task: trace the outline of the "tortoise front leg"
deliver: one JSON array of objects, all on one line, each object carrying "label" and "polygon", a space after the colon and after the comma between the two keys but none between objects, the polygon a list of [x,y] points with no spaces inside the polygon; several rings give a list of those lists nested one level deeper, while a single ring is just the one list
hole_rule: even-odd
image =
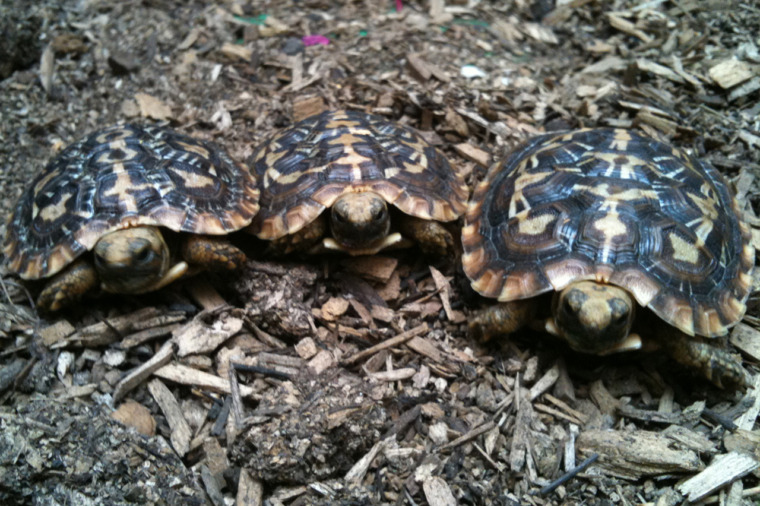
[{"label": "tortoise front leg", "polygon": [[80,258],[52,278],[42,290],[37,299],[37,306],[43,311],[51,312],[56,311],[78,300],[86,293],[98,287],[98,275],[92,263],[87,260]]},{"label": "tortoise front leg", "polygon": [[271,241],[267,249],[267,253],[277,255],[296,253],[307,253],[320,243],[326,233],[328,228],[326,220],[323,213],[310,223],[298,231],[275,240]]},{"label": "tortoise front leg", "polygon": [[709,380],[720,388],[745,388],[750,383],[748,374],[739,362],[725,349],[716,344],[697,337],[689,336],[678,330],[663,325],[657,340],[666,349],[671,357],[681,364],[697,369]]},{"label": "tortoise front leg", "polygon": [[428,220],[406,215],[400,220],[399,227],[400,232],[406,237],[413,240],[425,254],[443,256],[453,255],[454,251],[454,240],[451,233],[439,222]]},{"label": "tortoise front leg", "polygon": [[244,264],[247,256],[238,248],[229,242],[226,237],[218,236],[196,235],[192,234],[187,236],[182,245],[181,255],[184,260],[192,266],[200,267],[206,270],[215,271],[235,270],[241,268]]},{"label": "tortoise front leg", "polygon": [[469,335],[480,341],[487,341],[495,336],[509,334],[514,332],[530,323],[534,320],[536,312],[535,299],[527,299],[499,303],[482,310],[471,318],[468,325]]}]

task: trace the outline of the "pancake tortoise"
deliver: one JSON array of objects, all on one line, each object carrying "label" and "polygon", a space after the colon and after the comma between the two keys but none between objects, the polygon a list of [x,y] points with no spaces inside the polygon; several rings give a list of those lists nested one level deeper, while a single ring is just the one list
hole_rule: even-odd
[{"label": "pancake tortoise", "polygon": [[355,111],[326,111],[301,121],[262,144],[248,161],[261,186],[261,209],[249,230],[260,238],[272,241],[270,249],[281,253],[338,250],[353,255],[373,254],[385,248],[407,246],[416,242],[424,253],[444,255],[453,253],[453,236],[440,222],[454,221],[465,212],[468,190],[462,175],[453,169],[444,155],[411,129],[372,115]]},{"label": "pancake tortoise", "polygon": [[193,270],[207,269],[216,270],[236,269],[245,261],[245,254],[221,236],[249,225],[258,208],[258,190],[250,170],[235,162],[217,146],[161,127],[126,124],[102,129],[67,147],[49,163],[24,191],[7,224],[4,253],[8,270],[26,280],[46,279],[36,304],[44,311],[56,311],[99,286],[106,292],[136,294],[157,290]]},{"label": "pancake tortoise", "polygon": [[466,215],[462,236],[464,270],[476,292],[501,302],[477,314],[470,322],[470,333],[482,339],[512,332],[528,324],[564,339],[575,351],[602,354],[642,348],[642,338],[646,347],[662,347],[676,360],[698,370],[719,387],[745,386],[748,373],[714,338],[722,336],[743,317],[751,286],[755,255],[748,225],[742,221],[740,208],[720,174],[713,167],[663,143],[633,131],[618,129],[586,129],[542,135],[526,142],[493,167],[475,190]]}]

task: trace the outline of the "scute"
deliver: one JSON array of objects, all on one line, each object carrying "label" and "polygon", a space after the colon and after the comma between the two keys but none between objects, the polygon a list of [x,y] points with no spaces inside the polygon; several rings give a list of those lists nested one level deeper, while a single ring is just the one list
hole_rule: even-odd
[{"label": "scute", "polygon": [[373,191],[408,215],[441,221],[452,221],[465,212],[468,191],[461,174],[452,169],[443,154],[410,129],[366,113],[354,111],[327,111],[301,121],[265,142],[257,149],[248,162],[261,184],[261,210],[250,227],[251,232],[263,239],[273,240],[298,231],[315,219],[344,193]]},{"label": "scute", "polygon": [[7,224],[4,253],[9,270],[25,279],[39,279],[55,274],[83,253],[91,249],[104,233],[139,225],[163,226],[174,231],[203,234],[223,234],[248,226],[257,210],[259,193],[254,177],[246,167],[233,161],[225,152],[212,143],[198,140],[162,127],[126,124],[100,130],[69,146],[49,163],[24,191]]},{"label": "scute", "polygon": [[564,133],[543,135],[526,142],[489,170],[486,178],[476,187],[467,212],[462,236],[464,269],[474,288],[483,295],[505,301],[528,298],[553,290],[560,290],[573,281],[589,279],[615,284],[631,292],[639,303],[687,334],[711,337],[725,334],[742,316],[750,289],[754,255],[749,228],[741,219],[741,210],[717,170],[677,149],[633,131],[617,129],[588,129]]}]

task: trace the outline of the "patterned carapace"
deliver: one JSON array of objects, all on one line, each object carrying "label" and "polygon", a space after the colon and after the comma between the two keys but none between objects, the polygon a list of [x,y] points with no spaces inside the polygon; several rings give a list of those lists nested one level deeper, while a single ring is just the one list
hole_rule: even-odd
[{"label": "patterned carapace", "polygon": [[157,225],[178,232],[218,235],[237,230],[249,224],[258,207],[258,191],[253,177],[245,167],[234,162],[227,154],[212,143],[195,139],[161,127],[126,124],[110,127],[96,132],[69,146],[47,165],[23,193],[8,223],[3,250],[10,270],[26,280],[51,276],[93,247],[100,237],[109,232],[140,225]]},{"label": "patterned carapace", "polygon": [[248,161],[261,185],[261,209],[250,228],[258,237],[270,240],[293,234],[314,220],[344,193],[373,191],[408,215],[439,221],[453,221],[465,211],[468,192],[462,176],[452,169],[445,157],[413,130],[369,114],[353,111],[328,111],[302,121],[262,144]]},{"label": "patterned carapace", "polygon": [[714,168],[672,147],[632,131],[617,129],[589,129],[565,133],[539,136],[522,145],[500,163],[494,165],[476,189],[466,215],[463,237],[465,271],[480,294],[508,302],[563,288],[573,281],[588,279],[619,286],[633,294],[637,302],[689,335],[720,336],[743,316],[752,281],[754,257],[749,228],[739,217],[742,213],[719,173]]}]

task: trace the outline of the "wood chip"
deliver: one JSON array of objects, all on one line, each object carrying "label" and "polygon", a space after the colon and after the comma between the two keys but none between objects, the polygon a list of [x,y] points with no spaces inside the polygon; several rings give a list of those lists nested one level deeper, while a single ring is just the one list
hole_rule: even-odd
[{"label": "wood chip", "polygon": [[220,52],[225,56],[233,60],[238,59],[245,61],[251,61],[253,54],[253,49],[248,47],[237,44],[227,42],[221,47]]},{"label": "wood chip", "polygon": [[760,89],[760,77],[756,77],[739,86],[734,89],[729,93],[728,98],[729,101],[733,101],[750,94]]},{"label": "wood chip", "polygon": [[375,305],[373,305],[371,309],[371,314],[374,319],[384,322],[388,323],[392,321],[397,318],[396,314],[391,308]]},{"label": "wood chip", "polygon": [[159,350],[155,355],[129,373],[117,384],[114,390],[113,395],[114,402],[118,402],[123,396],[137,386],[145,379],[169,362],[172,358],[174,354],[174,346],[171,341],[167,341]]},{"label": "wood chip", "polygon": [[373,446],[362,458],[358,460],[346,474],[344,478],[345,482],[352,482],[356,483],[361,482],[369,469],[372,462],[376,457],[387,445],[387,440],[381,440],[376,443]]},{"label": "wood chip", "polygon": [[320,113],[327,109],[323,98],[320,96],[308,96],[294,99],[293,106],[293,121],[296,122]]},{"label": "wood chip", "polygon": [[314,375],[318,375],[330,368],[334,366],[336,362],[335,358],[331,352],[327,350],[322,350],[308,362],[307,367]]},{"label": "wood chip", "polygon": [[612,27],[623,32],[638,38],[645,43],[649,43],[652,41],[652,37],[635,27],[635,24],[613,13],[608,13],[607,16]]},{"label": "wood chip", "polygon": [[530,389],[529,399],[532,401],[551,388],[559,377],[560,373],[558,364],[556,364],[543,375]]},{"label": "wood chip", "polygon": [[488,167],[490,163],[490,154],[468,143],[460,143],[453,146],[455,151],[461,156],[466,159],[474,162],[483,167]]},{"label": "wood chip", "polygon": [[489,431],[497,425],[493,421],[489,421],[479,426],[474,428],[467,433],[461,436],[440,448],[441,451],[456,447],[468,442]]},{"label": "wood chip", "polygon": [[371,378],[377,381],[384,381],[388,382],[399,381],[411,378],[417,371],[413,368],[403,368],[401,369],[396,369],[389,371],[383,371],[375,373],[370,374],[370,378]]},{"label": "wood chip", "polygon": [[628,431],[612,430],[590,430],[581,432],[576,442],[577,451],[584,459],[596,452],[601,456],[595,466],[610,475],[635,480],[648,476],[671,473],[700,471],[703,467],[698,452],[684,447],[669,437],[660,433],[643,430]]},{"label": "wood chip", "polygon": [[300,340],[295,346],[296,353],[303,359],[306,360],[312,357],[317,354],[317,347],[315,341],[311,337],[307,337]]},{"label": "wood chip", "polygon": [[435,361],[441,363],[445,361],[445,355],[437,348],[432,340],[418,337],[413,338],[405,344],[414,351]]},{"label": "wood chip", "polygon": [[343,261],[343,265],[347,271],[354,273],[363,278],[382,283],[387,283],[396,269],[398,262],[396,258],[380,256],[363,256],[365,257],[348,258]]},{"label": "wood chip", "polygon": [[458,503],[446,482],[441,478],[437,476],[433,476],[426,479],[423,483],[423,491],[427,501],[430,506],[456,506]]},{"label": "wood chip", "polygon": [[750,326],[743,323],[740,323],[732,329],[730,336],[730,343],[738,349],[754,359],[756,361],[760,361],[760,331]]},{"label": "wood chip", "polygon": [[[155,371],[155,375],[167,380],[177,383],[196,387],[216,392],[231,394],[230,382],[217,376],[186,366],[177,364],[168,364]],[[261,398],[251,387],[244,385],[240,385],[240,392],[243,397],[256,399]]]},{"label": "wood chip", "polygon": [[412,329],[406,331],[394,337],[353,355],[341,361],[342,364],[347,365],[353,364],[378,352],[379,351],[397,346],[406,342],[414,337],[427,332],[429,328],[427,323],[423,323]]},{"label": "wood chip", "polygon": [[174,332],[173,339],[178,344],[178,357],[184,357],[191,354],[206,353],[212,352],[231,337],[240,332],[243,326],[243,320],[229,315],[224,315],[217,319],[210,325],[206,324],[204,320],[208,315],[204,312],[198,315],[191,321]]},{"label": "wood chip", "polygon": [[642,71],[651,73],[680,84],[685,82],[683,77],[682,77],[671,69],[665,66],[646,59],[641,58],[636,60],[637,67]]},{"label": "wood chip", "polygon": [[460,312],[457,314],[454,313],[451,306],[451,290],[449,282],[438,269],[432,266],[428,266],[430,271],[435,285],[439,293],[438,294],[444,309],[445,314],[449,320],[455,323],[459,323],[465,320],[464,314]]},{"label": "wood chip", "polygon": [[213,475],[223,478],[223,474],[230,470],[230,464],[225,449],[221,447],[218,439],[214,438],[208,438],[203,443],[204,462]]},{"label": "wood chip", "polygon": [[209,281],[202,277],[191,280],[192,282],[185,284],[193,300],[201,306],[206,311],[213,311],[228,304],[226,301]]},{"label": "wood chip", "polygon": [[760,463],[750,456],[736,452],[725,454],[717,456],[709,466],[697,475],[676,486],[679,491],[686,496],[690,502],[698,501],[714,491],[748,474],[759,467]]},{"label": "wood chip", "polygon": [[90,325],[79,330],[65,339],[66,343],[74,343],[89,347],[106,346],[114,343],[120,340],[124,335],[145,328],[140,326],[147,321],[162,314],[157,308],[151,307],[147,307],[134,312],[107,319],[107,320]]},{"label": "wood chip", "polygon": [[[448,127],[454,130],[460,137],[466,138],[470,136],[469,128],[465,119],[450,107],[446,109],[445,121]],[[461,153],[463,157],[466,156]],[[455,145],[455,149],[457,149]]]},{"label": "wood chip", "polygon": [[237,493],[236,495],[235,506],[263,506],[263,494],[264,490],[262,482],[259,480],[252,478],[249,472],[244,468],[240,468]]},{"label": "wood chip", "polygon": [[621,403],[611,395],[604,385],[601,380],[598,380],[592,384],[590,390],[590,394],[591,398],[603,414],[611,416],[615,415],[616,411]]},{"label": "wood chip", "polygon": [[339,297],[331,297],[321,306],[321,314],[322,318],[328,321],[334,321],[344,314],[349,309],[349,303],[346,299]]},{"label": "wood chip", "polygon": [[742,61],[734,59],[729,59],[721,62],[711,67],[708,72],[709,76],[723,89],[731,88],[752,78],[754,75],[750,66]]},{"label": "wood chip", "polygon": [[430,79],[432,72],[423,59],[416,54],[407,54],[407,62],[410,72],[414,78],[424,82]]},{"label": "wood chip", "polygon": [[160,408],[166,419],[171,429],[170,441],[174,449],[180,457],[184,457],[189,450],[192,437],[192,430],[184,416],[180,407],[179,403],[169,389],[159,379],[154,379],[149,382],[147,386],[150,393]]},{"label": "wood chip", "polygon": [[[181,328],[184,324],[178,323],[168,325],[160,326],[147,329],[126,336],[120,343],[120,347],[123,349],[129,349],[157,338],[169,335]],[[183,320],[185,319],[184,315],[178,318]]]},{"label": "wood chip", "polygon": [[74,326],[65,319],[61,319],[50,325],[43,328],[39,331],[43,344],[47,347],[49,347],[74,333],[76,330]]},{"label": "wood chip", "polygon": [[401,280],[398,272],[394,271],[389,280],[377,290],[377,294],[385,301],[393,301],[399,299],[401,291]]}]

